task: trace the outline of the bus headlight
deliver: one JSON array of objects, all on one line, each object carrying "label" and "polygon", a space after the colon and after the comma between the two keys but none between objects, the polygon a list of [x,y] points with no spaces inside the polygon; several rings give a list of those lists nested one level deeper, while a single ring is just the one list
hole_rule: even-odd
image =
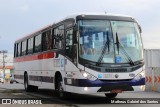
[{"label": "bus headlight", "polygon": [[138,74],[135,78],[137,80],[141,80],[139,79],[145,78],[145,70],[144,70]]},{"label": "bus headlight", "polygon": [[82,70],[80,70],[81,73],[84,78],[91,80],[95,80],[98,79],[94,76]]}]

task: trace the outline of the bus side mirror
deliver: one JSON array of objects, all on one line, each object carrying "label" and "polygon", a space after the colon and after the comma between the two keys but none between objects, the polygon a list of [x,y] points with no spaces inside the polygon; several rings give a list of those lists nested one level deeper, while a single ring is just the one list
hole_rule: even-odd
[{"label": "bus side mirror", "polygon": [[140,25],[138,25],[140,33],[142,33],[142,29]]}]

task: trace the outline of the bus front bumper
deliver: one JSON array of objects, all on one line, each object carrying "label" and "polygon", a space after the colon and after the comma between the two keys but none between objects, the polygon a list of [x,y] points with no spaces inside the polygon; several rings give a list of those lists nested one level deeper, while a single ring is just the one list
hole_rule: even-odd
[{"label": "bus front bumper", "polygon": [[145,91],[145,78],[143,78],[139,80],[132,79],[134,80],[126,81],[104,81],[98,80],[98,79],[94,81],[86,80],[80,80],[74,81],[74,84],[70,85],[66,84],[66,91],[71,92],[69,91],[76,93],[82,94],[97,93],[108,93],[115,92],[117,93],[124,92],[141,91]]},{"label": "bus front bumper", "polygon": [[[97,90],[99,90],[103,87],[78,87],[70,86],[66,86],[66,89],[68,87],[71,89],[67,91],[70,92],[81,94],[89,94],[104,93],[112,93],[112,90],[108,91],[104,91],[106,90],[100,92]],[[119,93],[128,92],[126,93],[131,92],[141,92],[145,91],[145,85],[141,85],[139,86],[132,86],[133,90],[134,91],[126,91],[128,90],[125,91],[121,90],[120,92],[116,92]],[[121,89],[117,89],[119,91]],[[117,90],[115,89],[113,89],[113,90]]]}]

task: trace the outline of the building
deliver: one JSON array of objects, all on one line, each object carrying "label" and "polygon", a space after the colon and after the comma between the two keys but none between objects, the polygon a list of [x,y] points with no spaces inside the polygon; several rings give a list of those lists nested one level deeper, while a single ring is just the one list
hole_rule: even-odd
[{"label": "building", "polygon": [[[8,74],[13,73],[14,67],[12,66],[5,66],[5,74]],[[3,66],[0,66],[0,75],[3,75]]]}]

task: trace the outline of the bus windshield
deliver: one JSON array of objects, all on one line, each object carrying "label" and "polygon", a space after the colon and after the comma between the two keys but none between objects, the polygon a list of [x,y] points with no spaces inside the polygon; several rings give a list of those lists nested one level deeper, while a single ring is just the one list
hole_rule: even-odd
[{"label": "bus windshield", "polygon": [[139,31],[138,25],[134,22],[115,21],[111,21],[112,31],[113,29],[113,35],[115,39],[116,35],[118,36],[119,42],[121,46],[118,48],[119,47],[115,46],[116,53],[115,51],[116,54],[116,58],[115,56],[116,60],[116,63],[126,63],[127,59],[125,54],[124,56],[124,51],[125,51],[132,61],[135,62],[143,59],[143,49],[141,37]]},{"label": "bus windshield", "polygon": [[107,48],[105,53],[101,62],[104,63],[114,63],[114,56],[113,39],[112,32],[110,24],[110,22],[106,20],[81,20],[78,22],[79,28],[79,45],[80,49],[79,53],[81,58],[95,62],[99,62],[98,61],[103,51],[103,49],[107,41],[107,37],[109,40],[109,45],[105,48]]},{"label": "bus windshield", "polygon": [[[127,56],[123,53],[123,51],[124,49],[132,61],[138,61],[143,59],[143,51],[141,39],[137,24],[134,22],[115,21],[103,20],[80,20],[78,21],[79,37],[79,54],[80,58],[91,61],[96,62],[101,61],[98,63],[129,63]],[[116,38],[116,35],[118,35],[119,42],[121,45],[121,47],[117,47],[114,42]]]}]

